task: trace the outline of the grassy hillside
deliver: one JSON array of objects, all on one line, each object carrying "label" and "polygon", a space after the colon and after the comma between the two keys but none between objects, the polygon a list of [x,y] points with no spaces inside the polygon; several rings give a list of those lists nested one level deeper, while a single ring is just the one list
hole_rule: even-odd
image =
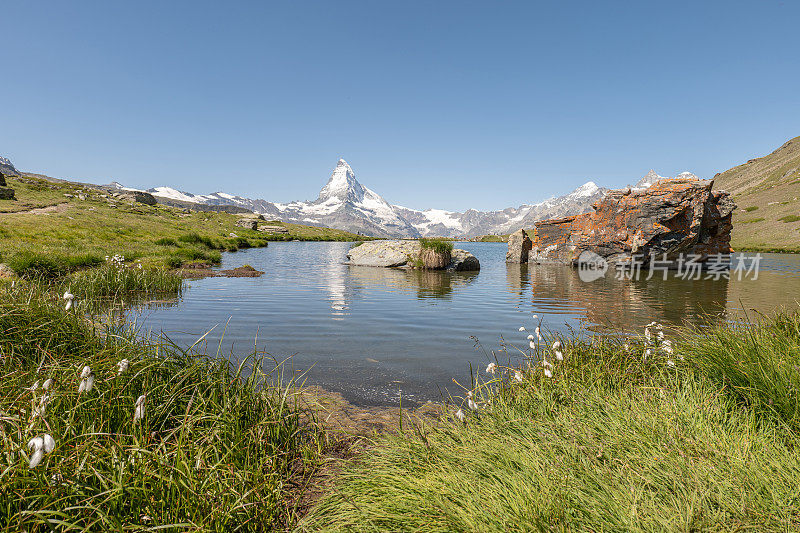
[{"label": "grassy hillside", "polygon": [[32,255],[54,257],[86,256],[90,265],[97,259],[116,254],[124,255],[127,260],[138,259],[146,265],[175,267],[190,261],[219,262],[221,251],[234,251],[240,248],[266,246],[270,240],[329,240],[352,241],[365,239],[349,232],[326,228],[273,222],[269,225],[280,225],[289,229],[287,234],[268,234],[235,226],[239,215],[215,212],[198,212],[160,205],[152,206],[111,198],[102,190],[92,189],[73,183],[57,183],[35,178],[9,178],[8,185],[16,190],[16,200],[0,200],[0,263],[28,260]]},{"label": "grassy hillside", "polygon": [[731,191],[739,208],[734,213],[732,243],[735,250],[783,250],[800,252],[800,137],[795,137],[769,155],[749,161],[715,176],[715,188]]}]

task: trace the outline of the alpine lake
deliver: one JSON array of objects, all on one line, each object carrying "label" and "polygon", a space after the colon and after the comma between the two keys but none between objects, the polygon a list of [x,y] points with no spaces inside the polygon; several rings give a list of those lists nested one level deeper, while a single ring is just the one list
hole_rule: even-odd
[{"label": "alpine lake", "polygon": [[[126,308],[124,317],[143,334],[163,334],[181,347],[196,345],[209,354],[229,358],[234,365],[256,350],[281,362],[283,377],[337,392],[357,406],[418,405],[428,400],[439,401],[459,391],[453,380],[466,384],[491,361],[518,364],[529,344],[520,325],[532,332],[539,323],[546,340],[561,334],[641,334],[643,327],[653,320],[663,324],[669,337],[669,326],[691,324],[699,327],[716,321],[752,319],[784,309],[796,309],[800,300],[800,254],[761,254],[757,272],[682,279],[673,273],[643,272],[639,279],[622,279],[613,269],[593,282],[582,281],[576,268],[558,265],[506,265],[504,243],[458,242],[454,246],[472,252],[481,262],[480,272],[453,273],[343,265],[351,242],[273,242],[268,247],[223,254],[222,268],[229,269],[248,264],[266,273],[258,278],[215,277],[190,281],[181,298]],[[744,254],[752,267],[754,254]]]}]

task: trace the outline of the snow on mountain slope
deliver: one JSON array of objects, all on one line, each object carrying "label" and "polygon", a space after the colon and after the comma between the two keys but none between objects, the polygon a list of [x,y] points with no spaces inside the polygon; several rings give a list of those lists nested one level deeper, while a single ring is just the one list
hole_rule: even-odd
[{"label": "snow on mountain slope", "polygon": [[[674,179],[658,175],[655,171],[651,169],[645,176],[636,183],[635,188],[647,188],[653,185],[659,181],[663,179]],[[684,171],[673,178],[678,178],[699,179],[697,176],[690,172]]]},{"label": "snow on mountain slope", "polygon": [[[467,237],[489,234],[505,234],[524,228],[531,228],[536,221],[574,215],[590,211],[593,204],[608,191],[591,180],[565,195],[548,199],[534,204],[527,204],[498,211],[483,212],[471,209],[464,212],[455,212],[438,209],[418,210],[388,203],[385,199],[359,182],[350,166],[344,159],[340,159],[315,201],[298,201],[286,203],[274,203],[261,199],[252,199],[219,192],[203,195],[197,195],[167,187],[158,187],[147,191],[157,196],[184,201],[218,205],[234,205],[262,214],[268,218],[287,222],[326,226],[379,237],[418,237],[422,236]],[[652,170],[637,183],[637,187],[647,187],[663,178]],[[676,177],[697,177],[687,171]]]}]

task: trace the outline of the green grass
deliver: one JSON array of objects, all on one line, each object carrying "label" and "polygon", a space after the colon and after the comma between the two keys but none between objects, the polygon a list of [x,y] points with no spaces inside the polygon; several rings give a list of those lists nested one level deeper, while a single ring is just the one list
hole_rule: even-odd
[{"label": "green grass", "polygon": [[[172,531],[264,531],[284,528],[295,520],[295,488],[318,464],[320,439],[314,425],[301,422],[301,413],[269,375],[273,364],[253,357],[238,367],[177,348],[165,339],[139,340],[123,329],[98,330],[77,313],[64,311],[61,301],[31,285],[19,284],[0,295],[0,465],[0,531],[129,531],[155,527]],[[46,433],[55,439],[55,448],[32,470],[28,464],[33,452],[27,447],[28,440]],[[80,373],[85,364],[91,368],[95,384],[90,392],[79,392]],[[140,395],[146,395],[144,419],[134,422],[134,405]],[[117,364],[125,358],[131,363],[128,371],[119,376]],[[41,386],[50,378],[55,383],[45,392]],[[41,404],[47,405],[42,415],[34,413]]]},{"label": "green grass", "polygon": [[750,224],[764,221],[766,219],[762,217],[763,218],[756,218],[744,220],[739,221],[739,224]]},{"label": "green grass", "polygon": [[436,252],[441,254],[448,253],[452,252],[453,248],[453,244],[451,240],[444,239],[440,238],[423,238],[419,239],[421,249],[430,249]]},{"label": "green grass", "polygon": [[786,223],[796,222],[800,221],[800,216],[796,215],[787,215],[777,219]]},{"label": "green grass", "polygon": [[[288,234],[269,235],[235,226],[239,215],[214,212],[186,212],[182,209],[159,205],[152,206],[102,198],[103,192],[64,183],[54,183],[34,178],[9,178],[9,186],[16,189],[17,201],[0,201],[0,236],[3,262],[21,264],[21,270],[27,270],[22,263],[31,255],[42,257],[67,258],[85,255],[100,258],[117,254],[140,259],[145,266],[176,267],[185,262],[198,261],[220,262],[220,251],[234,251],[241,248],[265,246],[275,240],[352,241],[369,239],[349,232],[325,228],[282,223]],[[48,275],[62,276],[74,267],[41,266]],[[28,209],[59,205],[59,210],[43,214],[25,213]],[[84,192],[86,200],[77,199],[78,190]]]},{"label": "green grass", "polygon": [[750,212],[755,211],[759,209],[759,206],[750,206],[743,209],[747,212]]},{"label": "green grass", "polygon": [[554,363],[553,378],[544,377],[540,364],[525,372],[522,383],[484,380],[474,388],[479,410],[469,412],[465,424],[453,419],[436,428],[419,428],[405,436],[380,437],[368,452],[347,463],[337,483],[301,526],[306,531],[737,531],[788,531],[800,528],[800,457],[797,453],[798,392],[800,383],[800,320],[795,314],[749,326],[680,332],[673,356],[637,342],[627,351],[620,340],[565,340],[565,361]]},{"label": "green grass", "polygon": [[39,253],[26,250],[9,256],[7,260],[8,266],[18,275],[23,278],[52,280],[66,275],[78,269],[97,266],[104,262],[101,258],[93,254],[80,254],[72,255]]},{"label": "green grass", "polygon": [[68,290],[77,298],[78,306],[97,300],[106,301],[114,301],[137,295],[150,296],[165,294],[172,296],[179,296],[183,289],[184,282],[181,277],[170,271],[150,267],[144,268],[138,263],[131,265],[121,265],[107,264],[99,268],[80,272],[61,282],[61,288]]}]

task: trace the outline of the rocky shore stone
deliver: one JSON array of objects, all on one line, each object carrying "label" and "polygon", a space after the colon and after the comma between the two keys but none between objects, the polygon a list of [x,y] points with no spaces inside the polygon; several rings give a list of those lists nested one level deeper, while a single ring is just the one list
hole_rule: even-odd
[{"label": "rocky shore stone", "polygon": [[[407,240],[378,240],[365,242],[349,250],[346,264],[358,266],[389,267],[400,267],[411,268],[410,261],[420,257],[421,247],[419,241]],[[465,250],[453,249],[448,264],[442,269],[454,271],[476,271],[480,269],[480,262],[475,256]]]},{"label": "rocky shore stone", "polygon": [[645,189],[624,189],[611,191],[593,205],[594,212],[536,223],[536,232],[528,262],[553,262],[576,264],[580,255],[586,251],[593,252],[610,263],[630,262],[635,254],[646,264],[652,254],[661,262],[665,253],[669,261],[676,261],[680,255],[696,254],[701,262],[716,254],[727,254],[731,252],[730,241],[732,225],[731,218],[736,206],[726,191],[713,191],[713,180],[681,178],[661,181]]},{"label": "rocky shore stone", "polygon": [[506,263],[528,263],[529,253],[532,248],[532,242],[527,233],[524,229],[521,229],[516,232],[511,234],[508,241],[508,250],[506,256]]}]

